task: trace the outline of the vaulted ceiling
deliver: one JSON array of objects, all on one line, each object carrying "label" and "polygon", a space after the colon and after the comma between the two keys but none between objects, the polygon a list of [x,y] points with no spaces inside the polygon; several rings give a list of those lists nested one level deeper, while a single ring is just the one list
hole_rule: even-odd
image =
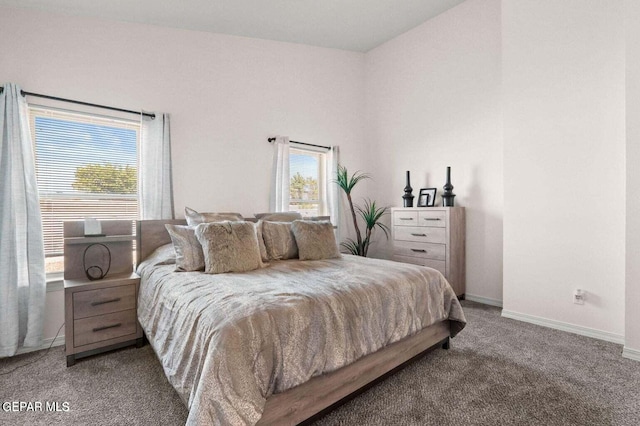
[{"label": "vaulted ceiling", "polygon": [[325,47],[365,52],[459,4],[465,0],[175,0],[119,0],[101,1],[89,0],[0,0],[0,6],[4,6],[33,9],[82,16],[86,16],[194,30],[306,44]]}]

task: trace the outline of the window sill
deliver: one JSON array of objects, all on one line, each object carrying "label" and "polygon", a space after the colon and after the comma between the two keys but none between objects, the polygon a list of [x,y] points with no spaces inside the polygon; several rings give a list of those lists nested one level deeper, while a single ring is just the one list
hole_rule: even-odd
[{"label": "window sill", "polygon": [[52,274],[47,274],[46,279],[46,291],[49,292],[62,291],[64,288],[63,273],[50,273]]}]

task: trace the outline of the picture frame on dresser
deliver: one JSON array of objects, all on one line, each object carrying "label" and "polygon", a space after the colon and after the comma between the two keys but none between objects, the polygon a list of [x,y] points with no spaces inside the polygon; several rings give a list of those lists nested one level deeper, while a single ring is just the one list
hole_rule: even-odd
[{"label": "picture frame on dresser", "polygon": [[417,207],[434,207],[436,198],[437,188],[421,188],[418,199]]}]

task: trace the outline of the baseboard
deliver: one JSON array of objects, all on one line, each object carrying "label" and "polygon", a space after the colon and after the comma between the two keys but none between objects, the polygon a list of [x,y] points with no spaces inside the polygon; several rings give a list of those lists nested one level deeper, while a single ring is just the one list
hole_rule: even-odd
[{"label": "baseboard", "polygon": [[502,300],[493,299],[480,296],[473,295],[468,293],[465,294],[465,299],[471,301],[479,303],[488,305],[502,308],[503,304]]},{"label": "baseboard", "polygon": [[623,349],[622,356],[625,358],[632,359],[630,360],[640,361],[640,350],[637,350],[629,348],[625,346]]},{"label": "baseboard", "polygon": [[[65,344],[65,336],[64,335],[56,337],[55,340],[52,338],[44,339],[42,344],[38,347],[22,347],[17,350],[16,355],[19,355],[40,350],[47,349],[51,346],[52,347],[61,346]],[[53,341],[53,346],[52,344]]]},{"label": "baseboard", "polygon": [[502,317],[513,319],[538,325],[554,329],[568,332],[614,343],[620,344],[624,344],[624,336],[612,333],[590,328],[563,322],[506,310],[502,309]]}]

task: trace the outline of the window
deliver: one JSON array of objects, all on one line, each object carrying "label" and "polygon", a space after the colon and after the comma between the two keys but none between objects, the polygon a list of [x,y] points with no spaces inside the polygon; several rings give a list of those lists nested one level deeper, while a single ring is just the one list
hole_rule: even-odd
[{"label": "window", "polygon": [[290,201],[289,210],[300,212],[304,217],[328,215],[326,199],[325,171],[326,151],[322,151],[296,147],[292,144],[289,156],[290,168]]},{"label": "window", "polygon": [[78,113],[40,107],[30,107],[30,121],[35,151],[37,180],[42,218],[47,274],[62,272],[64,267],[63,254],[63,221],[82,220],[86,217],[101,219],[127,219],[136,220],[139,216],[137,193],[137,158],[140,124],[136,122],[101,116]]}]

